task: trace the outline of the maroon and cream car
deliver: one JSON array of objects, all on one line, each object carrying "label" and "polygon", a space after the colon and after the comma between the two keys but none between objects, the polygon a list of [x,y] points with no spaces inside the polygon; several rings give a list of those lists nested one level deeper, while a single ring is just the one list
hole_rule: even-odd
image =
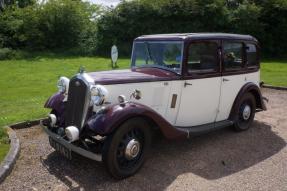
[{"label": "maroon and cream car", "polygon": [[127,177],[135,173],[143,164],[150,147],[153,131],[158,130],[168,139],[179,139],[188,138],[217,129],[231,126],[238,131],[247,130],[252,124],[255,113],[266,109],[259,87],[260,80],[259,65],[259,48],[257,40],[251,36],[245,35],[206,33],[198,34],[168,34],[143,36],[136,38],[134,42],[130,69],[86,73],[82,71],[70,79],[62,76],[58,82],[59,92],[50,97],[44,107],[52,109],[48,118],[42,121],[43,127],[49,136],[50,145],[70,159],[73,153],[77,153],[88,158],[98,161],[103,161],[110,173],[117,178]]}]

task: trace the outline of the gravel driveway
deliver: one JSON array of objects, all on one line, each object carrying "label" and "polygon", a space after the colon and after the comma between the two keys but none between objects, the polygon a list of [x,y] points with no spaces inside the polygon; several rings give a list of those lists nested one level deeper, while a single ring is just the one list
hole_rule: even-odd
[{"label": "gravel driveway", "polygon": [[198,137],[188,141],[173,142],[160,138],[154,143],[151,155],[141,170],[133,177],[120,181],[112,179],[101,164],[78,156],[71,161],[66,159],[57,153],[49,146],[47,137],[38,126],[27,129],[17,130],[21,145],[21,153],[14,169],[10,175],[0,186],[0,190],[94,190],[217,190],[287,190],[287,149],[286,145],[287,137],[287,91],[281,91],[264,89],[263,94],[269,98],[268,111],[257,114],[253,127],[246,132],[236,133],[229,128]]}]

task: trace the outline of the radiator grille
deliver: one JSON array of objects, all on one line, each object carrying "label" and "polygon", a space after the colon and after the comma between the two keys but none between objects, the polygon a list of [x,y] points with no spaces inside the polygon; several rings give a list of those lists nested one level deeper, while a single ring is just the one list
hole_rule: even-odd
[{"label": "radiator grille", "polygon": [[88,109],[90,100],[90,98],[89,83],[79,74],[70,80],[68,96],[66,111],[65,118],[65,123],[66,127],[69,126],[75,126],[81,129],[84,124]]}]

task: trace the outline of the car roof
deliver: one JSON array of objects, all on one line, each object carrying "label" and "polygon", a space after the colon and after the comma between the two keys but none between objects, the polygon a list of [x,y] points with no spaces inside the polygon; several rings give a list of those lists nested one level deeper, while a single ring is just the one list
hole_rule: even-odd
[{"label": "car roof", "polygon": [[235,34],[225,33],[176,33],[172,34],[160,34],[144,35],[137,38],[135,40],[179,40],[194,40],[213,39],[227,39],[237,40],[256,41],[257,43],[257,39],[250,35]]}]

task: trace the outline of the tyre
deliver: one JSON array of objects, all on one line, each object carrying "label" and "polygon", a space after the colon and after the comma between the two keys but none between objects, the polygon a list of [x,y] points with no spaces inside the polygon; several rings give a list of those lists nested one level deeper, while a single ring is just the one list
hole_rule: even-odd
[{"label": "tyre", "polygon": [[111,175],[117,179],[120,179],[128,177],[136,173],[140,169],[144,162],[149,151],[151,143],[151,134],[149,124],[144,120],[140,118],[134,118],[127,121],[116,130],[112,135],[108,137],[104,144],[103,151],[103,161],[108,171]]},{"label": "tyre", "polygon": [[250,128],[251,125],[254,119],[256,108],[256,104],[254,96],[250,93],[246,93],[242,98],[240,101],[239,107],[236,112],[236,116],[234,122],[234,127],[236,131],[244,131]]}]

